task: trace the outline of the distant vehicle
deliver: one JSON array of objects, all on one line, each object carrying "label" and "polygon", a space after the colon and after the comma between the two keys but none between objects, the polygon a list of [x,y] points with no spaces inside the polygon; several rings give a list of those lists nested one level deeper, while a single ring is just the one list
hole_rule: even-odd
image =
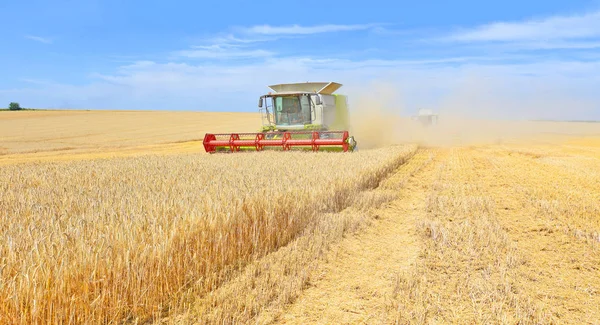
[{"label": "distant vehicle", "polygon": [[421,122],[425,127],[429,126],[436,125],[438,121],[438,114],[436,114],[430,109],[420,109],[417,116],[413,116],[413,120],[417,120]]}]

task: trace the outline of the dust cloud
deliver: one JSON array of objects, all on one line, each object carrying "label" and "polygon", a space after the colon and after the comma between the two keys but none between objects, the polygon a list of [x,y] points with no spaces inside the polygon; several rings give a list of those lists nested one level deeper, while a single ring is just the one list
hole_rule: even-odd
[{"label": "dust cloud", "polygon": [[[508,110],[501,105],[509,105],[512,110],[529,117],[547,107],[543,98],[544,94],[539,94],[540,98],[530,98],[521,104],[512,99],[512,102],[507,102],[506,98],[495,98],[493,94],[459,91],[446,95],[436,106],[420,107],[430,109],[439,116],[437,123],[428,126],[413,118],[417,113],[418,108],[407,109],[403,106],[404,100],[402,92],[394,83],[374,82],[349,93],[350,131],[355,137],[359,149],[367,149],[406,143],[417,143],[423,146],[455,146],[534,142],[552,143],[567,136],[600,136],[600,123],[537,121],[524,117],[520,118],[504,114]],[[524,106],[529,103],[530,107]]]},{"label": "dust cloud", "polygon": [[388,146],[398,142],[398,134],[400,118],[398,103],[398,91],[390,85],[384,84],[371,84],[370,87],[362,88],[361,92],[353,93],[349,94],[350,126],[350,131],[357,141],[359,149],[368,149],[377,147]]}]

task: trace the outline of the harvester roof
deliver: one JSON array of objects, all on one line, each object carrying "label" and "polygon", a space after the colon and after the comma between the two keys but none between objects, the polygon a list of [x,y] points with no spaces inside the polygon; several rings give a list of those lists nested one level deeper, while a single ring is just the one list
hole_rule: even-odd
[{"label": "harvester roof", "polygon": [[278,84],[269,86],[273,91],[279,94],[284,93],[315,93],[327,95],[331,95],[343,85],[338,83],[332,82],[306,82],[304,83],[298,83]]},{"label": "harvester roof", "polygon": [[433,110],[429,109],[420,109],[418,113],[421,116],[427,116],[438,115],[434,113]]}]

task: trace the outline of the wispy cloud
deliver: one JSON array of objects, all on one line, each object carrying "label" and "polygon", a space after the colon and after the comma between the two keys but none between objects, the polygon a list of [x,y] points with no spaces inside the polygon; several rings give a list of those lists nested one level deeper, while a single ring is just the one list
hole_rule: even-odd
[{"label": "wispy cloud", "polygon": [[180,58],[197,59],[211,59],[226,60],[233,59],[256,58],[264,58],[273,56],[274,53],[266,50],[249,48],[245,45],[240,45],[225,43],[219,44],[193,46],[189,49],[177,51],[173,53],[173,56]]},{"label": "wispy cloud", "polygon": [[214,59],[223,60],[253,58],[264,58],[273,56],[275,53],[271,51],[255,48],[256,43],[272,41],[277,38],[256,37],[246,38],[238,37],[232,34],[227,34],[216,36],[200,40],[201,45],[196,45],[192,46],[188,49],[173,52],[172,55],[175,58],[200,59]]},{"label": "wispy cloud", "polygon": [[581,41],[567,41],[561,40],[547,41],[543,41],[517,42],[510,45],[519,49],[528,50],[587,50],[596,49],[600,48],[600,38],[599,40]]},{"label": "wispy cloud", "polygon": [[345,25],[325,24],[327,25],[305,26],[296,25],[284,26],[261,25],[246,27],[232,28],[238,32],[234,33],[228,33],[206,38],[200,41],[203,45],[194,45],[189,49],[173,52],[174,57],[193,59],[217,59],[221,60],[251,58],[266,58],[273,57],[277,54],[271,50],[257,49],[257,43],[271,42],[283,38],[305,36],[323,33],[339,32],[344,31],[356,31],[374,28],[380,25],[374,24],[352,25]]},{"label": "wispy cloud", "polygon": [[211,46],[198,46],[191,49],[175,52],[177,56],[193,59],[223,59],[221,60],[240,58],[258,58],[271,56],[275,53],[269,51],[256,49],[252,50],[247,50],[236,47],[227,47],[216,45]]},{"label": "wispy cloud", "polygon": [[25,82],[30,84],[39,85],[49,85],[54,84],[54,82],[49,80],[33,78],[19,78],[20,81]]},{"label": "wispy cloud", "polygon": [[600,11],[580,15],[560,16],[554,16],[542,19],[534,19],[517,22],[499,22],[483,25],[470,30],[462,30],[451,35],[447,38],[452,41],[469,42],[496,41],[539,41],[558,40],[596,38],[600,37]]},{"label": "wispy cloud", "polygon": [[29,35],[25,35],[25,38],[42,43],[49,44],[53,43],[53,40],[49,38],[37,36]]},{"label": "wispy cloud", "polygon": [[260,25],[244,28],[244,32],[251,34],[270,35],[305,35],[336,32],[366,30],[380,25],[376,24],[354,24],[346,25],[327,24],[323,25],[307,26],[296,25],[280,26]]},{"label": "wispy cloud", "polygon": [[240,37],[230,33],[224,34],[208,38],[202,40],[203,43],[214,44],[240,44],[247,45],[264,42],[273,41],[278,39],[278,37],[272,36],[255,35],[250,37]]}]

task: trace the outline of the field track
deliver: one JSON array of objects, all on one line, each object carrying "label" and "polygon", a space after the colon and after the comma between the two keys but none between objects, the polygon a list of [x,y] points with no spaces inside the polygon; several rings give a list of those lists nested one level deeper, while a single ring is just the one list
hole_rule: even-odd
[{"label": "field track", "polygon": [[323,324],[342,323],[389,323],[388,313],[398,272],[413,267],[420,251],[419,239],[415,228],[417,220],[424,218],[427,190],[434,177],[435,167],[439,162],[436,151],[420,150],[408,163],[402,166],[385,182],[381,186],[382,190],[394,189],[402,191],[402,196],[377,211],[377,219],[373,226],[343,241],[331,251],[330,262],[322,265],[315,273],[316,275],[296,303],[290,306],[279,321],[286,324],[298,324],[319,323]]}]

